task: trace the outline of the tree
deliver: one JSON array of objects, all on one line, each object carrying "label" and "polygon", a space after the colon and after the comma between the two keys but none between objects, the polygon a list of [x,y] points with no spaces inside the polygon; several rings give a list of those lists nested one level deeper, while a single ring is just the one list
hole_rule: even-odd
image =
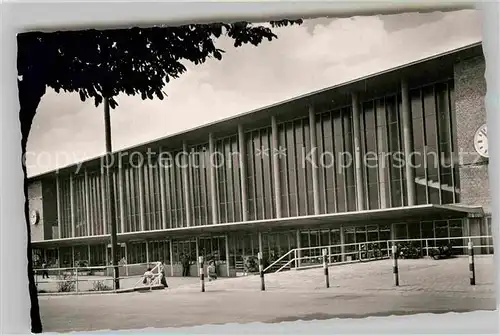
[{"label": "tree", "polygon": [[[225,35],[234,40],[234,48],[250,43],[257,47],[264,39],[271,41],[277,37],[271,28],[301,24],[303,20],[282,20],[270,22],[270,28],[245,22],[201,24],[193,24],[176,27],[160,27],[105,30],[65,31],[51,33],[33,32],[18,35],[18,84],[22,141],[22,153],[25,158],[29,132],[38,106],[48,86],[57,91],[78,92],[82,101],[94,99],[96,107],[107,99],[112,110],[118,105],[115,99],[118,94],[136,95],[140,94],[142,99],[164,98],[163,88],[172,79],[177,78],[187,70],[181,61],[189,61],[195,64],[201,64],[211,57],[221,60],[224,51],[217,48],[214,43],[220,36]],[[25,214],[28,236],[28,273],[31,304],[31,326],[33,334],[42,332],[38,301],[32,266],[30,228],[28,217],[28,202],[25,200]],[[27,173],[25,164],[22,164],[25,178],[25,197],[27,197]]]}]

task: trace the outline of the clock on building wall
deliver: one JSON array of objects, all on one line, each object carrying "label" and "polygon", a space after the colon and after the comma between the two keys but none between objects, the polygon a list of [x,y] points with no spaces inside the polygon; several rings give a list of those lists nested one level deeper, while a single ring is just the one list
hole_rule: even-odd
[{"label": "clock on building wall", "polygon": [[37,210],[33,210],[30,212],[30,216],[29,219],[31,224],[34,225],[38,224],[40,218],[39,213]]},{"label": "clock on building wall", "polygon": [[487,158],[489,157],[488,148],[487,130],[487,126],[488,125],[484,124],[478,128],[474,136],[474,147],[477,153],[483,157]]}]

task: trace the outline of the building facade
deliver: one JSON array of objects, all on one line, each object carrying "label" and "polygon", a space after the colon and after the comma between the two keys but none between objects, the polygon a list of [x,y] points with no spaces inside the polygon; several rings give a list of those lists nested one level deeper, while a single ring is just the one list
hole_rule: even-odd
[{"label": "building facade", "polygon": [[[276,258],[294,248],[345,244],[342,251],[347,251],[352,243],[398,239],[491,235],[490,202],[488,179],[488,159],[479,154],[474,137],[486,123],[484,101],[486,86],[484,77],[485,63],[480,43],[297,98],[229,119],[115,153],[112,165],[118,236],[123,261],[138,267],[129,266],[127,271],[143,271],[145,262],[162,261],[171,265],[171,275],[181,275],[181,254],[190,255],[194,262],[199,255],[217,258],[219,273],[223,276],[233,275],[242,267],[243,257],[262,251],[265,259]],[[109,198],[103,171],[103,157],[29,178],[29,205],[32,212],[32,243],[36,256],[60,267],[71,267],[81,260],[92,266],[103,266],[111,262]],[[192,265],[191,274],[196,275],[196,264]]]}]

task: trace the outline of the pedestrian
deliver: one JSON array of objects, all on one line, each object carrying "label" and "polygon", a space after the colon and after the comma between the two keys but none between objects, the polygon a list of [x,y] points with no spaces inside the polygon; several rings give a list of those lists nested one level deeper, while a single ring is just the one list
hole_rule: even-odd
[{"label": "pedestrian", "polygon": [[42,279],[46,279],[45,278],[49,279],[49,273],[48,275],[47,265],[45,261],[42,264]]},{"label": "pedestrian", "polygon": [[160,278],[161,276],[160,283],[165,287],[163,288],[168,288],[168,286],[166,278],[166,273],[165,264],[162,262],[161,261],[160,268]]},{"label": "pedestrian", "polygon": [[154,279],[154,275],[151,268],[148,268],[144,274],[143,277],[143,284],[147,285],[151,285],[152,280]]},{"label": "pedestrian", "polygon": [[212,260],[209,262],[208,269],[208,277],[209,281],[216,280],[217,278],[217,276],[215,262],[216,261]]},{"label": "pedestrian", "polygon": [[183,253],[182,255],[181,253],[181,260],[183,271],[181,272],[183,272],[182,276],[184,277],[188,277],[190,274],[190,259],[188,255]]}]

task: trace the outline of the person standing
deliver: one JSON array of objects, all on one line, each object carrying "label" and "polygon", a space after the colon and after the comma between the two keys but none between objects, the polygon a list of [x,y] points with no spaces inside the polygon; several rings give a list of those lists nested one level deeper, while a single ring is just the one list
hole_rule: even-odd
[{"label": "person standing", "polygon": [[166,271],[164,262],[161,262],[160,267],[160,277],[161,275],[160,283],[165,287],[163,288],[168,288],[168,285],[166,279]]},{"label": "person standing", "polygon": [[47,265],[45,261],[42,264],[42,279],[46,279],[45,278],[49,279],[49,273],[48,275]]},{"label": "person standing", "polygon": [[216,266],[215,260],[212,259],[209,263],[208,270],[208,277],[209,281],[215,280],[217,279]]},{"label": "person standing", "polygon": [[185,277],[189,277],[190,259],[188,255],[189,254],[182,253],[181,256],[181,262],[183,270],[182,276]]}]

